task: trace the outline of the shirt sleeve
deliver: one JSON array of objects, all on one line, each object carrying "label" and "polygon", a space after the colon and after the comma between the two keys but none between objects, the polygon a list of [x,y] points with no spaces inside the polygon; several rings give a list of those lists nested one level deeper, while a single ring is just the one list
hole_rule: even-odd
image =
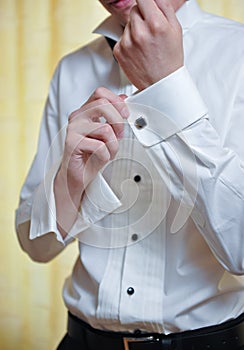
[{"label": "shirt sleeve", "polygon": [[63,239],[58,229],[57,224],[55,200],[53,185],[58,168],[55,164],[38,187],[35,193],[32,206],[30,222],[31,221],[29,237],[32,240],[38,237],[44,236],[46,233],[54,232],[58,241],[65,245],[68,243],[80,233],[87,229],[92,224],[97,222],[121,206],[121,203],[109,186],[101,174],[99,172],[96,177],[88,186],[83,197],[81,208],[76,221],[65,239]]},{"label": "shirt sleeve", "polygon": [[[42,261],[47,261],[64,249],[64,245],[60,233],[56,230],[56,226],[53,215],[54,213],[54,204],[51,200],[48,189],[59,166],[59,161],[61,157],[61,150],[63,143],[64,132],[62,123],[59,117],[58,94],[58,90],[59,72],[60,66],[58,66],[51,81],[48,95],[42,117],[36,154],[34,158],[20,193],[19,205],[16,210],[15,221],[17,235],[22,248],[33,260]],[[57,147],[51,147],[53,140],[57,140],[56,145],[60,144],[60,149]],[[35,218],[38,214],[44,221],[41,223]]]},{"label": "shirt sleeve", "polygon": [[18,238],[23,250],[27,252],[33,260],[42,261],[49,261],[61,251],[73,240],[76,234],[84,230],[92,223],[98,221],[109,213],[113,211],[121,205],[121,203],[107,184],[101,174],[89,185],[84,196],[81,211],[70,235],[63,239],[61,234],[58,229],[56,219],[56,210],[53,183],[60,165],[62,154],[64,146],[67,122],[67,116],[61,120],[59,102],[59,86],[60,64],[56,70],[50,85],[49,94],[46,103],[42,119],[39,136],[37,151],[29,172],[22,187],[20,195],[19,206],[16,211],[15,221]]},{"label": "shirt sleeve", "polygon": [[[244,164],[241,155],[243,151],[243,143],[239,136],[238,150],[223,146],[223,143],[215,129],[209,121],[208,110],[186,68],[183,67],[171,75],[148,88],[127,99],[131,114],[129,121],[132,129],[139,141],[145,148],[152,160],[160,175],[167,185],[173,198],[178,202],[178,210],[171,227],[172,232],[179,231],[187,221],[191,217],[215,256],[225,269],[235,274],[244,274],[244,243],[243,239],[244,215]],[[240,115],[244,113],[244,102],[241,96],[241,86],[244,82],[240,79],[232,109],[232,117],[229,123],[231,130],[243,130],[244,123]]]}]

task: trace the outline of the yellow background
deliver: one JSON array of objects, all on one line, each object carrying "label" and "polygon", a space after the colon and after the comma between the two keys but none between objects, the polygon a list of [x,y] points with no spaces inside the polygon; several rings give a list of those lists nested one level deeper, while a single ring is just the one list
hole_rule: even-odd
[{"label": "yellow background", "polygon": [[[0,0],[0,150],[1,177],[0,182],[0,255],[1,259],[0,268],[0,350],[48,350],[54,349],[65,332],[66,320],[66,313],[61,296],[61,291],[64,279],[70,271],[77,253],[75,244],[71,246],[55,260],[46,265],[34,263],[21,251],[16,238],[14,228],[14,211],[18,204],[19,191],[35,152],[41,115],[50,80],[53,70],[61,56],[87,42],[95,36],[91,32],[95,25],[105,17],[106,13],[97,0]],[[202,0],[198,1],[204,9],[243,22],[244,18],[244,0]]]}]

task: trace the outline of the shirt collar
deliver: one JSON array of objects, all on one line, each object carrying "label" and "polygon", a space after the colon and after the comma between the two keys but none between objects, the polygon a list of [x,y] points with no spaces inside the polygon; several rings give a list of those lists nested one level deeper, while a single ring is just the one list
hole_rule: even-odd
[{"label": "shirt collar", "polygon": [[104,36],[112,39],[116,41],[118,41],[122,35],[123,33],[123,26],[112,16],[110,16],[104,20],[93,32],[93,33],[98,34],[100,34]]},{"label": "shirt collar", "polygon": [[[184,32],[193,26],[199,19],[203,15],[203,11],[200,8],[196,0],[187,0],[180,8],[176,13],[176,15],[181,25]],[[100,34],[104,36],[108,37],[116,41],[118,41],[123,33],[123,28],[121,24],[112,16],[110,16],[104,20],[92,33]]]}]

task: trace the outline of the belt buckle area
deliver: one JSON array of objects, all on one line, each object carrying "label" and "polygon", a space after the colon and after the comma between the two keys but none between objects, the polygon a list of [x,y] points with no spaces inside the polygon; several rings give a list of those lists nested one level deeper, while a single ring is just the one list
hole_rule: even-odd
[{"label": "belt buckle area", "polygon": [[140,337],[136,338],[130,337],[125,337],[123,338],[124,346],[124,350],[130,350],[130,343],[143,342],[151,341],[156,340],[154,341],[159,341],[159,339],[156,339],[152,336],[149,336],[145,337]]}]

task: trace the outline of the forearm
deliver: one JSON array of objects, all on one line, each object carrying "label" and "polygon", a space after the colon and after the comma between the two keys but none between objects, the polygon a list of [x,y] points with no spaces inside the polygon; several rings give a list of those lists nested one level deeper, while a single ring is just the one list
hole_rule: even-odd
[{"label": "forearm", "polygon": [[207,120],[203,119],[187,130],[183,131],[181,135],[175,135],[158,147],[152,147],[149,152],[161,175],[168,184],[172,196],[178,203],[178,211],[172,223],[171,230],[174,233],[180,230],[190,218],[194,221],[200,232],[219,261],[225,269],[235,274],[244,274],[243,240],[244,210],[244,188],[242,179],[244,174],[240,160],[233,152],[222,148],[215,131]]},{"label": "forearm", "polygon": [[[187,221],[191,217],[219,261],[228,270],[237,274],[242,274],[244,270],[244,260],[242,239],[244,200],[243,173],[243,162],[234,150],[223,147],[223,143],[215,129],[208,120],[207,108],[201,100],[198,90],[185,69],[180,69],[169,77],[129,99],[131,106],[131,116],[129,121],[134,132],[138,139],[145,147],[163,179],[168,185],[173,198],[178,202],[180,211],[174,222],[172,231],[177,232]],[[237,101],[235,107],[232,106],[231,122],[237,130],[243,130],[240,115],[242,110],[241,99],[237,96],[232,99]],[[144,115],[146,120],[146,126],[141,129],[135,128],[137,115]],[[238,147],[239,155],[243,154],[243,146],[239,142]],[[236,94],[244,90],[236,87]],[[177,103],[174,102],[177,95]],[[235,144],[229,141],[231,145]]]}]

